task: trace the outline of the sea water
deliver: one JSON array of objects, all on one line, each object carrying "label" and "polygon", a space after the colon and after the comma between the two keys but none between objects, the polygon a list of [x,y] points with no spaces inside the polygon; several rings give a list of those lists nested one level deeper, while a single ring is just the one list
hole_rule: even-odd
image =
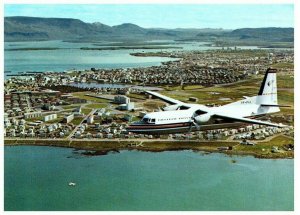
[{"label": "sea water", "polygon": [[[107,68],[109,69],[114,68],[139,67],[143,67],[160,65],[161,62],[173,60],[172,59],[163,57],[137,57],[130,55],[130,53],[137,52],[144,52],[145,50],[134,49],[120,50],[82,50],[81,47],[88,47],[100,48],[102,47],[94,46],[93,43],[70,43],[59,41],[43,41],[39,42],[5,42],[5,49],[4,60],[5,71],[11,71],[10,75],[28,71],[40,71],[38,72],[50,71],[61,72],[67,70],[74,69],[81,70],[93,68]],[[58,48],[53,50],[11,50],[14,49],[21,49],[23,48]]]},{"label": "sea water", "polygon": [[[75,154],[73,149],[33,146],[5,146],[5,164],[4,184],[5,210],[113,210],[166,210],[211,211],[244,210],[255,211],[260,210],[289,211],[294,209],[294,159],[259,159],[249,156],[235,156],[231,157],[218,153],[205,155],[199,152],[187,151],[158,152],[122,151],[118,153],[111,153],[107,155],[87,157],[79,154]],[[77,186],[68,186],[68,182],[75,182]],[[233,158],[237,162],[232,162]]]},{"label": "sea water", "polygon": [[[54,41],[17,42],[5,42],[4,63],[5,71],[10,72],[5,74],[16,74],[29,71],[43,72],[48,71],[60,72],[73,69],[81,70],[93,68],[103,68],[107,69],[158,66],[163,62],[177,60],[176,58],[160,57],[139,57],[130,55],[130,53],[143,52],[141,53],[152,52],[160,52],[183,51],[195,50],[200,51],[212,49],[219,49],[222,47],[215,47],[203,42],[179,42],[169,41],[171,45],[161,45],[161,47],[168,46],[176,47],[169,49],[143,49],[109,50],[82,50],[83,47],[98,48],[111,47],[108,42],[106,46],[98,46],[94,43],[73,43],[56,40]],[[51,50],[19,50],[28,48],[26,49],[39,48],[54,48]],[[240,46],[237,48],[248,49],[255,49],[258,47],[252,46]],[[10,76],[6,76],[7,79]]]}]

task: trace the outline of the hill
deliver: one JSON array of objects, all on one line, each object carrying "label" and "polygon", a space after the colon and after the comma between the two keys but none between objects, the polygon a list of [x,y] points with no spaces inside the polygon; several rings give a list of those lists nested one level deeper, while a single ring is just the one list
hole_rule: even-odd
[{"label": "hill", "polygon": [[59,40],[76,41],[80,42],[85,41],[135,41],[139,40],[143,41],[148,40],[187,40],[210,41],[220,41],[227,40],[252,41],[287,42],[293,42],[294,38],[293,34],[294,30],[293,28],[246,28],[233,30],[215,29],[185,29],[181,28],[173,29],[151,28],[144,28],[131,23],[126,23],[114,26],[109,26],[99,22],[93,23],[86,23],[78,19],[66,18],[46,18],[32,17],[17,16],[13,17],[4,17],[4,35],[5,41],[26,41],[49,40]]},{"label": "hill", "polygon": [[230,38],[231,37],[237,37],[241,40],[251,40],[255,39],[272,41],[275,42],[293,42],[294,40],[294,28],[278,28],[270,27],[268,28],[245,28],[233,30],[233,31],[229,33]]}]

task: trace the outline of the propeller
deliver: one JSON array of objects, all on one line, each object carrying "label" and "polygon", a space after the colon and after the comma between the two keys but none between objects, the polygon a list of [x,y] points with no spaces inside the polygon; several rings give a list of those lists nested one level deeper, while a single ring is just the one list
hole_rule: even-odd
[{"label": "propeller", "polygon": [[200,125],[198,123],[197,124],[195,120],[196,114],[195,112],[191,118],[190,123],[189,134],[191,131],[193,126],[195,126],[197,130],[200,130]]}]

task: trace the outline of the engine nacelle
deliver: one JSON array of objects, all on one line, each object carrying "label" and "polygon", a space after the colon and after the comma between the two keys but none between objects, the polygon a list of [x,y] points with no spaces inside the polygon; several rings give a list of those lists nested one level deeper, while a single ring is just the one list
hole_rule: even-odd
[{"label": "engine nacelle", "polygon": [[177,104],[176,105],[172,105],[164,107],[163,110],[166,111],[175,111],[176,110],[181,106]]},{"label": "engine nacelle", "polygon": [[209,122],[211,118],[211,115],[207,113],[206,114],[202,114],[200,115],[195,117],[195,122],[198,124]]}]

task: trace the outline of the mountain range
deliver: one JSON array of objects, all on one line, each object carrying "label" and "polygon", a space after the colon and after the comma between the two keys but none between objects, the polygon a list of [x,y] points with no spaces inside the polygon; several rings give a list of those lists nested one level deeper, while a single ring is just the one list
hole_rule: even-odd
[{"label": "mountain range", "polygon": [[251,42],[256,41],[279,42],[294,42],[294,28],[277,28],[273,27],[265,28],[244,28],[232,30],[218,29],[212,29],[208,28],[202,29],[192,29],[178,28],[174,29],[152,28],[144,28],[131,23],[126,23],[114,26],[110,26],[99,22],[91,23],[86,23],[78,19],[68,18],[47,18],[33,17],[16,16],[12,17],[4,17],[4,37],[5,41],[28,41],[47,40],[84,41],[128,41],[139,40],[143,41],[148,40],[188,40],[211,41],[240,41]]}]

